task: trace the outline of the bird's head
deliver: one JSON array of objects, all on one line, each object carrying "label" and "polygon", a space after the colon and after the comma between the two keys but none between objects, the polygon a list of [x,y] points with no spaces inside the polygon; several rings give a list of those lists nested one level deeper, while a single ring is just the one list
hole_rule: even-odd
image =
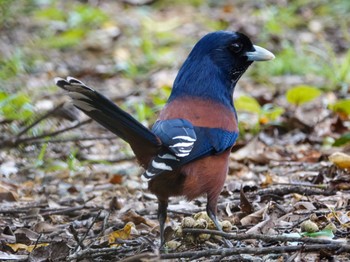
[{"label": "bird's head", "polygon": [[195,63],[196,60],[200,60],[207,56],[223,73],[229,77],[232,82],[236,82],[251,64],[255,61],[265,61],[274,59],[276,57],[269,51],[256,45],[253,45],[249,38],[242,33],[226,31],[217,31],[206,35],[197,43],[188,58]]},{"label": "bird's head", "polygon": [[274,59],[274,55],[266,49],[252,44],[249,38],[242,33],[225,31],[218,31],[205,35],[194,47],[188,57],[182,66],[175,80],[171,96],[170,95],[169,102],[178,97],[183,96],[189,96],[207,98],[218,101],[233,108],[232,101],[232,96],[235,84],[248,67],[255,61],[265,61]]}]

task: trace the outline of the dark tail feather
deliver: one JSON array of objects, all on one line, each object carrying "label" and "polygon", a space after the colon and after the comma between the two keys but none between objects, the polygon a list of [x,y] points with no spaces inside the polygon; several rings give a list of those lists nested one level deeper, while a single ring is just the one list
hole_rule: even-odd
[{"label": "dark tail feather", "polygon": [[[69,95],[72,99],[75,106],[93,119],[118,136],[130,144],[135,153],[138,158],[151,157],[159,150],[161,143],[157,136],[135,119],[129,114],[122,110],[115,104],[101,94],[89,87],[79,80],[68,76],[67,79],[55,78],[56,85],[70,92]],[[148,154],[152,154],[149,156],[145,156]]]}]

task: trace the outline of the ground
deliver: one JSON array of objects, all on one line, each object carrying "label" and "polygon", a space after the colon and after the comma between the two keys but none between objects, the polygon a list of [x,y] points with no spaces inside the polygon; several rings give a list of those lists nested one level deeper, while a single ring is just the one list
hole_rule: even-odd
[{"label": "ground", "polygon": [[[302,0],[238,1],[169,0],[78,1],[0,0],[0,250],[0,261],[156,261],[160,259],[231,261],[347,261],[350,253],[348,241],[350,221],[349,131],[350,35],[350,1],[340,0],[331,2]],[[138,166],[128,145],[75,109],[63,91],[54,86],[53,77],[74,76],[103,93],[144,124],[150,127],[167,98],[177,71],[195,43],[203,35],[214,30],[234,30],[247,34],[253,42],[272,51],[277,56],[273,62],[253,64],[239,82],[234,95],[240,123],[240,137],[232,151],[227,181],[219,199],[218,216],[226,233],[216,232],[205,212],[205,196],[190,202],[175,197],[170,202],[166,233],[167,245],[160,251],[156,197],[147,191],[147,184],[140,179],[142,169]],[[231,240],[235,248],[226,249],[222,237]]]}]

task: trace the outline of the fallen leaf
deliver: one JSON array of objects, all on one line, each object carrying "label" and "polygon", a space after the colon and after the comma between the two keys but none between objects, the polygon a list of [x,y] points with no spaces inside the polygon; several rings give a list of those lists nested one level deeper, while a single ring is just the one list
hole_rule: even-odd
[{"label": "fallen leaf", "polygon": [[42,245],[34,250],[33,251],[29,256],[29,261],[66,261],[70,249],[65,242],[61,241],[59,242],[54,242],[49,244],[43,245]]},{"label": "fallen leaf", "polygon": [[44,247],[42,246],[47,246],[50,244],[48,243],[42,243],[35,245],[27,245],[19,243],[15,243],[13,244],[5,244],[10,247],[11,247],[14,252],[17,252],[19,250],[24,250],[28,252],[32,252],[34,249],[35,248]]},{"label": "fallen leaf", "polygon": [[264,212],[265,212],[266,207],[265,207],[261,209],[244,217],[240,220],[240,223],[243,225],[241,226],[246,226],[256,224],[260,222],[262,220]]},{"label": "fallen leaf", "polygon": [[38,233],[49,233],[57,231],[57,228],[53,225],[50,224],[46,222],[38,222],[38,223],[34,225],[33,230]]},{"label": "fallen leaf", "polygon": [[252,205],[249,201],[244,193],[243,188],[241,188],[240,193],[240,205],[241,211],[245,214],[250,214],[254,212],[254,209]]},{"label": "fallen leaf", "polygon": [[303,236],[306,236],[314,238],[331,239],[335,238],[334,237],[334,235],[332,231],[333,230],[328,229],[324,229],[324,230],[316,232],[311,233],[305,232],[300,234]]},{"label": "fallen leaf", "polygon": [[129,222],[123,227],[125,228],[121,229],[120,229],[113,232],[109,234],[108,239],[109,244],[113,244],[118,239],[125,240],[129,238],[131,233],[131,229],[136,226],[133,224],[135,223]]},{"label": "fallen leaf", "polygon": [[254,226],[247,231],[245,232],[248,234],[252,233],[267,234],[273,234],[277,233],[275,228],[278,223],[278,219],[283,215],[285,214],[285,212],[281,207],[280,205],[275,202],[271,201],[266,206],[263,210],[262,217],[263,220],[259,223]]},{"label": "fallen leaf", "polygon": [[121,220],[124,222],[131,222],[135,224],[136,225],[143,223],[143,224],[147,224],[147,223],[146,219],[142,216],[141,216],[134,211],[133,210],[129,210],[121,216]]},{"label": "fallen leaf", "polygon": [[316,208],[311,202],[299,201],[301,202],[297,202],[294,206],[295,209],[298,210],[309,210],[307,211],[315,210]]},{"label": "fallen leaf", "polygon": [[265,180],[261,183],[261,187],[264,188],[265,188],[273,184],[273,182],[274,182],[272,177],[271,174],[267,173],[265,173]]},{"label": "fallen leaf", "polygon": [[123,179],[123,176],[119,174],[115,174],[111,179],[110,177],[109,183],[114,184],[121,184]]},{"label": "fallen leaf", "polygon": [[256,136],[255,138],[251,140],[248,144],[234,153],[233,152],[230,156],[233,160],[240,161],[245,160],[243,159],[248,159],[255,162],[256,163],[262,164],[266,164],[270,162],[272,160],[279,161],[282,159],[280,155],[276,152],[273,151],[263,143],[259,141],[259,140]]},{"label": "fallen leaf", "polygon": [[329,160],[335,165],[343,169],[350,168],[350,155],[340,152],[336,152],[329,156]]}]

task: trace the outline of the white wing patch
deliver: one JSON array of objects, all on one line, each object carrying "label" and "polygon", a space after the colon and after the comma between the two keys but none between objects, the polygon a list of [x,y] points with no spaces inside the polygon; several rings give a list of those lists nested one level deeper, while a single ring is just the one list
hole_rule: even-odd
[{"label": "white wing patch", "polygon": [[187,141],[195,142],[196,140],[197,139],[187,136],[176,136],[172,138],[173,140],[178,139],[184,140]]},{"label": "white wing patch", "polygon": [[194,137],[179,135],[181,136],[176,136],[172,138],[174,144],[170,145],[169,148],[176,156],[181,158],[184,157],[188,156],[191,152],[193,148],[196,138],[192,138]]},{"label": "white wing patch", "polygon": [[165,170],[171,171],[173,170],[172,167],[163,162],[158,162],[154,160],[152,162],[152,167],[156,169]]},{"label": "white wing patch", "polygon": [[152,130],[158,137],[161,140],[164,147],[162,151],[151,161],[146,171],[142,176],[147,179],[151,179],[162,173],[172,171],[176,169],[182,161],[186,159],[186,157],[190,155],[194,147],[195,143],[197,139],[195,131],[192,123],[185,119],[177,119],[160,120],[155,123]]}]

